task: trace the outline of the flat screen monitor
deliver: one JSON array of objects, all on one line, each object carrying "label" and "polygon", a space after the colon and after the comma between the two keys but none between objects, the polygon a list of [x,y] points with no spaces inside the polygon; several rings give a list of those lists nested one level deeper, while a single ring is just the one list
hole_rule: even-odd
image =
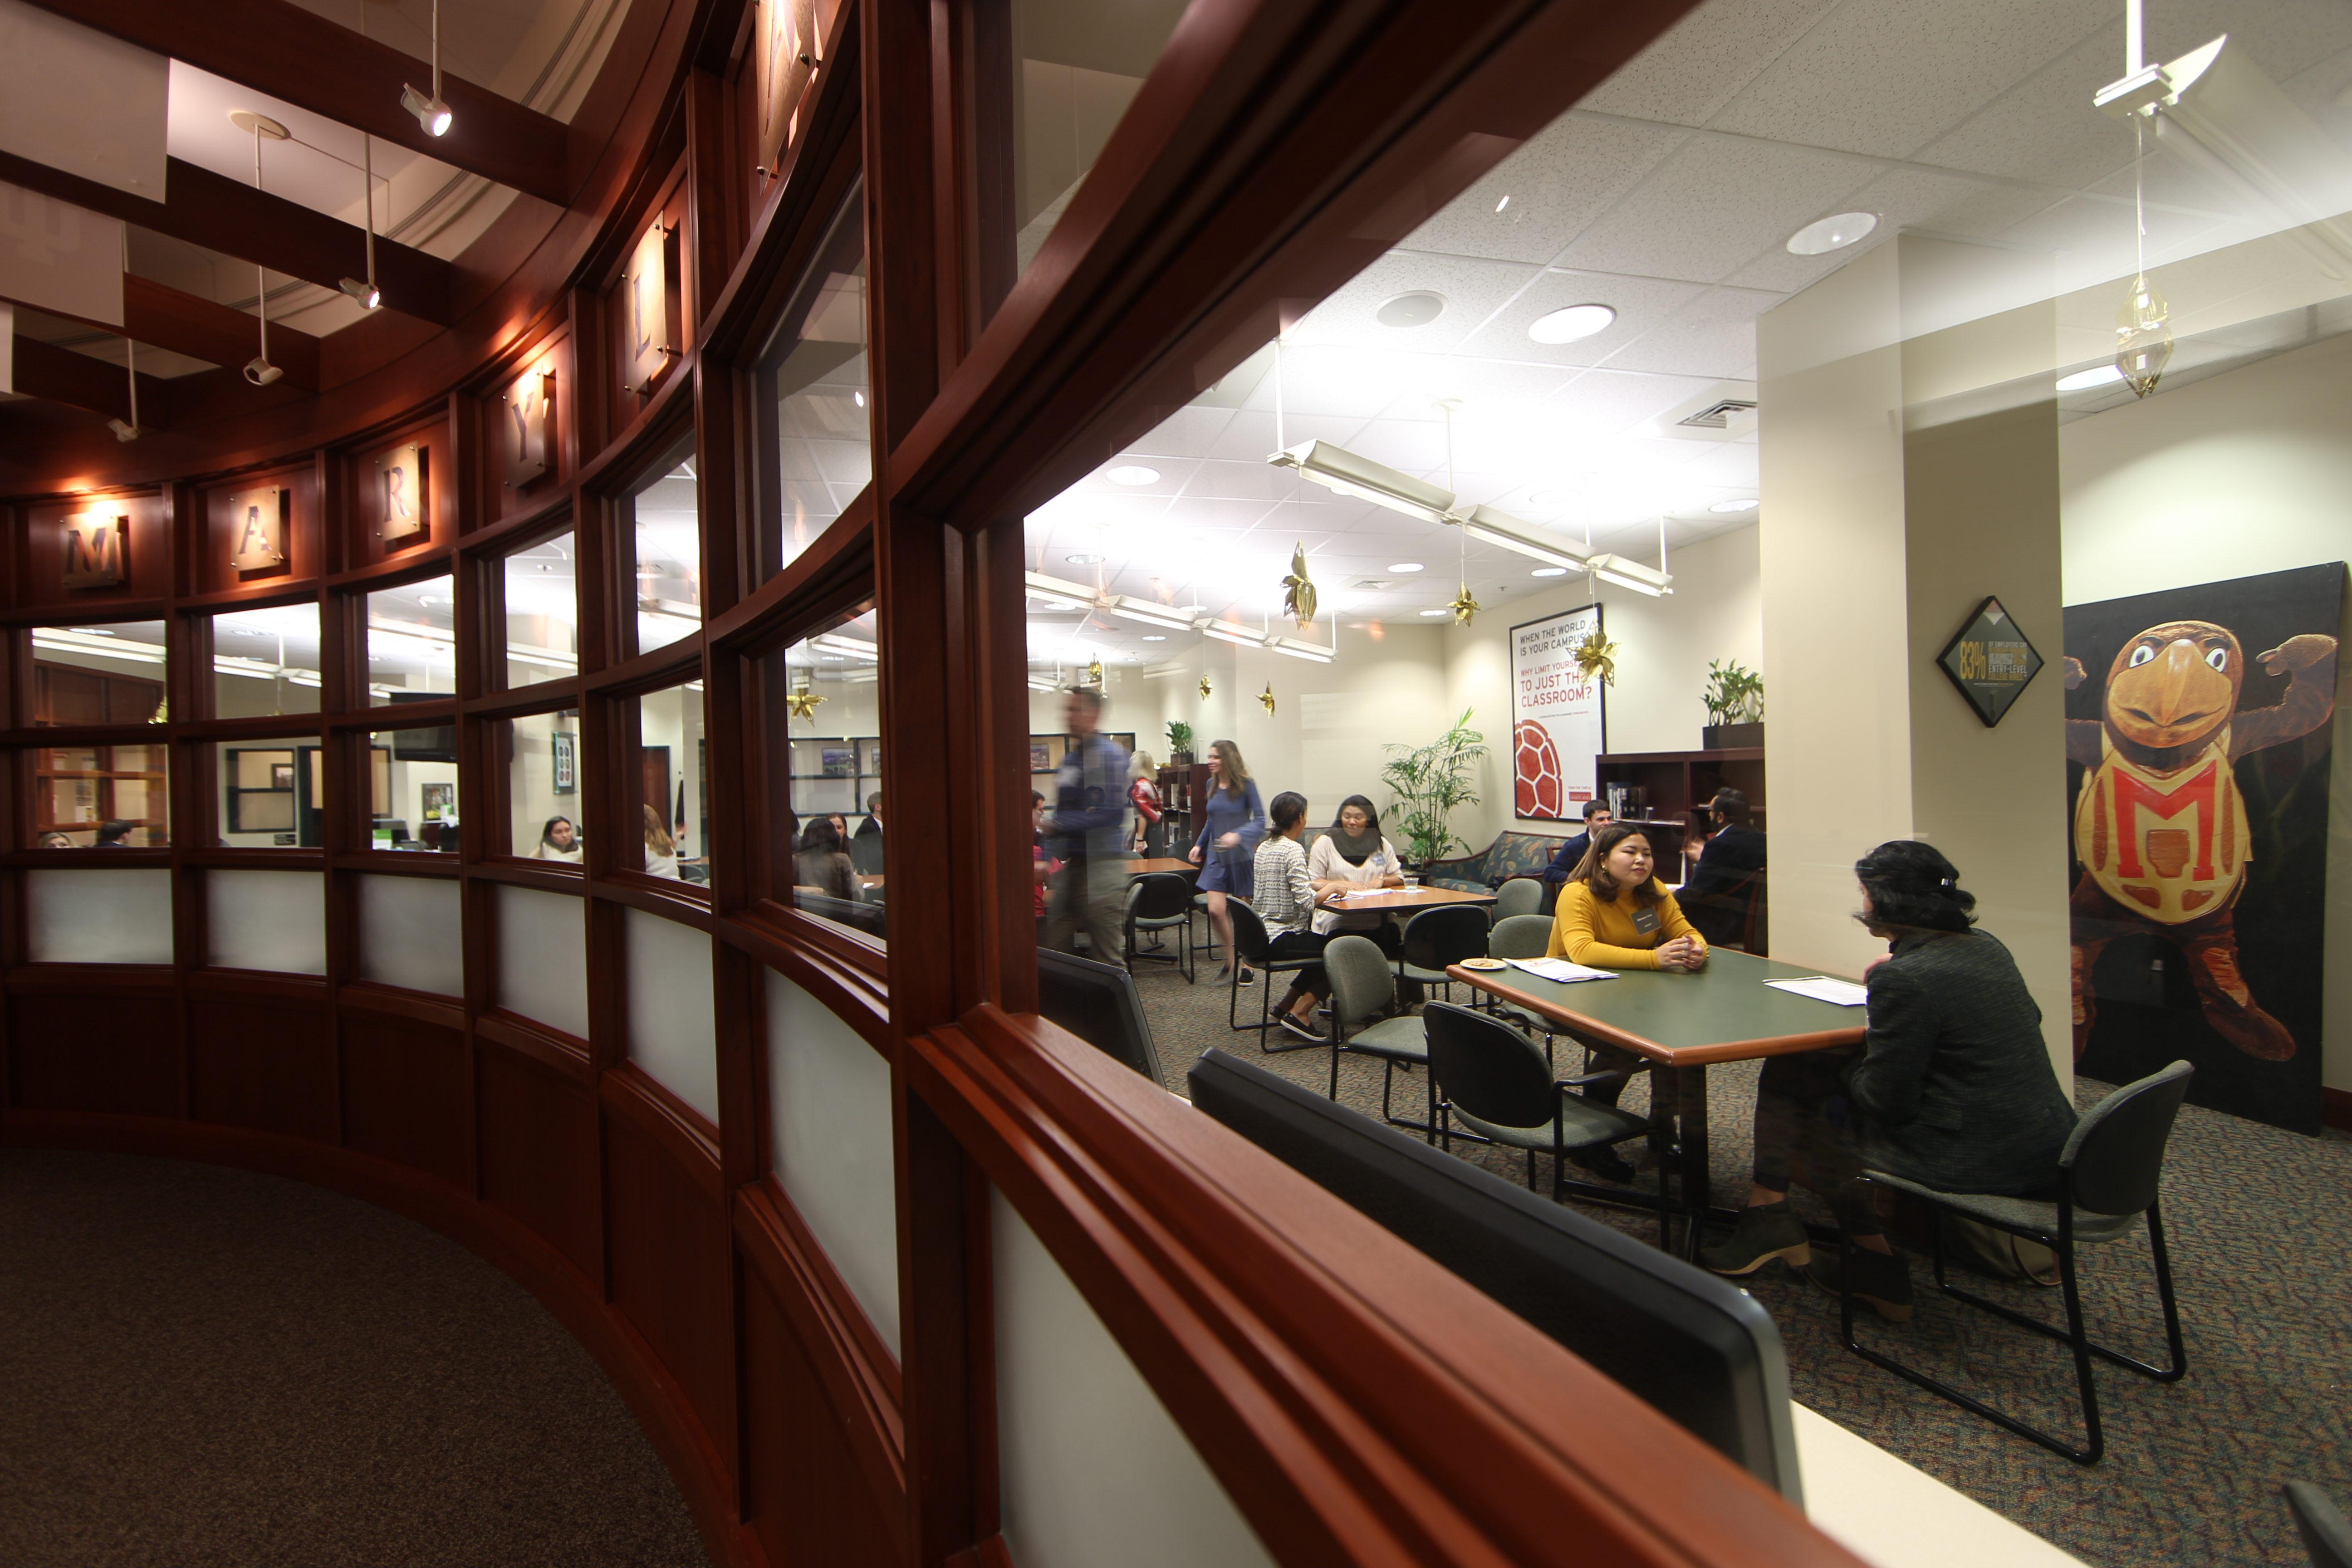
[{"label": "flat screen monitor", "polygon": [[1130,975],[1123,966],[1104,963],[1057,951],[1039,950],[1039,1014],[1148,1078],[1155,1086],[1165,1087],[1151,1035]]},{"label": "flat screen monitor", "polygon": [[1738,1288],[1214,1047],[1188,1074],[1194,1104],[1361,1211],[1490,1296],[1801,1507],[1784,1349],[1767,1309]]},{"label": "flat screen monitor", "polygon": [[[396,730],[392,734],[393,759],[397,762],[457,763],[457,732],[453,724],[423,728]],[[389,694],[390,703],[395,706],[417,702],[447,702],[453,700],[448,693],[395,692]]]}]

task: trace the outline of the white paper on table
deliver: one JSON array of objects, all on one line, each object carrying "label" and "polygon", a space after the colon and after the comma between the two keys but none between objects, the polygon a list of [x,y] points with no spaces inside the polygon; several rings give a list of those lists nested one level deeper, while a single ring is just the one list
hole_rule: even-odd
[{"label": "white paper on table", "polygon": [[1804,978],[1767,980],[1764,984],[1790,993],[1841,1006],[1861,1006],[1867,1001],[1867,990],[1863,984],[1829,977],[1816,976]]},{"label": "white paper on table", "polygon": [[1545,979],[1559,983],[1570,983],[1616,978],[1615,971],[1588,967],[1562,958],[1538,958],[1534,959],[1512,959],[1506,961],[1513,966]]}]

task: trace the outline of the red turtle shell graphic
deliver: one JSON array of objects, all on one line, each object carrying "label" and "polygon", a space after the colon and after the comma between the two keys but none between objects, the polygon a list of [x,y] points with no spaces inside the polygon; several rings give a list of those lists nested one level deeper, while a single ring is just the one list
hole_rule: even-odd
[{"label": "red turtle shell graphic", "polygon": [[1557,749],[1546,728],[1535,721],[1521,721],[1514,727],[1516,814],[1522,818],[1556,819],[1563,815],[1566,792],[1564,773]]}]

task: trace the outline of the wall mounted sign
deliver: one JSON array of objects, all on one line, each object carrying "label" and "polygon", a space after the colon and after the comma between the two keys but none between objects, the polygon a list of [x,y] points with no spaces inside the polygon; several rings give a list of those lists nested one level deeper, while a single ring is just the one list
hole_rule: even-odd
[{"label": "wall mounted sign", "polygon": [[104,512],[88,512],[68,516],[63,521],[65,549],[63,584],[67,589],[77,590],[116,586],[127,580],[127,515]]},{"label": "wall mounted sign", "polygon": [[1937,663],[1987,727],[1995,727],[2043,665],[2043,660],[1996,597],[1988,596],[1939,653]]},{"label": "wall mounted sign", "polygon": [[505,485],[519,489],[545,475],[551,467],[553,437],[552,402],[554,377],[552,371],[533,368],[517,379],[501,398],[505,457]]},{"label": "wall mounted sign", "polygon": [[641,239],[624,276],[626,305],[626,334],[630,385],[635,391],[647,391],[665,371],[674,353],[667,306],[669,268],[667,251],[671,230],[656,220]]},{"label": "wall mounted sign", "polygon": [[810,0],[760,0],[758,6],[758,97],[759,110],[758,165],[761,173],[773,178],[778,174],[784,149],[793,142],[797,128],[797,111],[803,100],[816,63],[814,6]]},{"label": "wall mounted sign", "polygon": [[575,794],[577,790],[577,774],[576,733],[558,731],[551,734],[552,794],[565,795]]},{"label": "wall mounted sign", "polygon": [[252,575],[280,570],[286,565],[285,542],[289,491],[281,486],[236,492],[229,499],[229,514],[234,543],[230,561],[234,569],[242,574]]},{"label": "wall mounted sign", "polygon": [[427,483],[427,447],[412,442],[394,448],[375,458],[374,500],[376,531],[387,545],[414,543],[425,538],[429,529],[429,492]]},{"label": "wall mounted sign", "polygon": [[1582,802],[1594,798],[1597,755],[1606,750],[1604,682],[1580,666],[1577,651],[1602,630],[1601,605],[1591,605],[1512,627],[1510,635],[1514,757],[1514,812],[1522,820],[1560,820],[1580,815]]}]

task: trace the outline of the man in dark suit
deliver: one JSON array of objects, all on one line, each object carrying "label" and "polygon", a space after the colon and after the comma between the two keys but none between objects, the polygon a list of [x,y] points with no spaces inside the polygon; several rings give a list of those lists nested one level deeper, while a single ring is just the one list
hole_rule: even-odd
[{"label": "man in dark suit", "polygon": [[1717,826],[1688,874],[1677,900],[1693,924],[1712,945],[1737,944],[1744,936],[1749,905],[1760,893],[1758,878],[1766,866],[1765,835],[1752,825],[1751,809],[1743,791],[1723,786],[1706,808]]},{"label": "man in dark suit", "polygon": [[1556,898],[1559,888],[1569,879],[1591,847],[1592,837],[1612,823],[1613,816],[1605,800],[1596,798],[1583,803],[1584,831],[1566,840],[1541,875],[1547,889],[1547,907]]},{"label": "man in dark suit", "polygon": [[882,795],[877,790],[868,795],[866,802],[866,816],[856,828],[848,846],[855,869],[865,875],[879,875],[883,868],[883,841],[884,825],[880,813]]}]

